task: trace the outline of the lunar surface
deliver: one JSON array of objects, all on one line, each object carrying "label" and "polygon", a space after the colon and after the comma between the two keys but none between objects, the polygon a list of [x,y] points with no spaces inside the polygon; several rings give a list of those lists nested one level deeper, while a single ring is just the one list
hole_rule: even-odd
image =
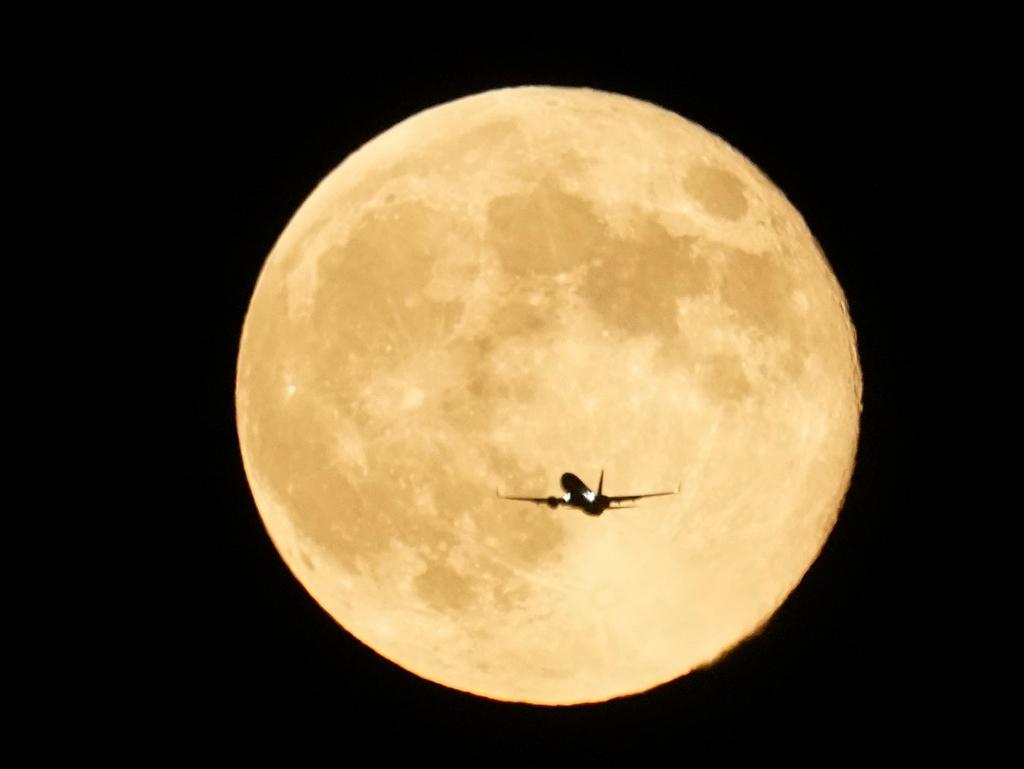
[{"label": "lunar surface", "polygon": [[[654,105],[610,93],[545,87],[506,89],[468,97],[415,115],[366,144],[330,173],[295,214],[265,262],[245,320],[237,369],[237,422],[246,473],[265,526],[288,566],[321,606],[354,636],[409,671],[445,685],[495,699],[557,704],[597,701],[646,690],[713,661],[766,622],[807,571],[832,529],[851,476],[860,417],[861,379],[853,329],[841,289],[800,214],[750,161],[705,129]],[[594,488],[603,468],[605,494],[623,495],[677,488],[681,493],[592,518],[576,510],[499,500],[495,494],[560,495],[559,475],[573,471]]]}]

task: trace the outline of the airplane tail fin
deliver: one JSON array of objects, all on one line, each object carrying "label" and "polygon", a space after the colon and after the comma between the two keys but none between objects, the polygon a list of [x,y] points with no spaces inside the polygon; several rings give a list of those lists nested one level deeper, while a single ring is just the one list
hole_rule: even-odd
[{"label": "airplane tail fin", "polygon": [[598,496],[602,495],[604,469],[602,469],[600,476],[599,482],[599,486],[597,492]]}]

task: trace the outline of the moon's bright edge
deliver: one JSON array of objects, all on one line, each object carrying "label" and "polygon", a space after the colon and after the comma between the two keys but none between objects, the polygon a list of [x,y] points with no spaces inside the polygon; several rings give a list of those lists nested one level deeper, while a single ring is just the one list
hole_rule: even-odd
[{"label": "moon's bright edge", "polygon": [[[648,689],[712,661],[763,624],[802,578],[832,529],[851,476],[859,426],[861,381],[853,328],[841,289],[800,214],[752,163],[705,129],[646,102],[587,89],[542,88],[499,89],[445,104],[410,117],[353,153],[316,188],[283,231],[260,276],[243,327],[236,386],[237,421],[245,469],[262,518],[283,559],[314,598],[354,636],[410,671],[448,686],[497,699],[559,704],[601,700]],[[594,486],[603,467],[606,494],[631,494],[682,487],[682,493],[590,519],[577,511],[497,500],[494,487],[523,496],[556,493],[559,474],[572,470]]]}]

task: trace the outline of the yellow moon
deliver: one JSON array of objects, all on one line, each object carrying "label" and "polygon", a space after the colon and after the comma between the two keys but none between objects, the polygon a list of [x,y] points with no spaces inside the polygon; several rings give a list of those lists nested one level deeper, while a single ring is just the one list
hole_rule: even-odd
[{"label": "yellow moon", "polygon": [[[713,661],[767,621],[815,560],[835,521],[851,476],[859,427],[861,382],[854,332],[841,288],[800,214],[750,161],[702,127],[647,102],[587,89],[528,87],[490,91],[429,109],[391,128],[349,156],[310,195],[281,234],[258,279],[242,332],[236,383],[237,424],[246,473],[266,528],[288,566],[319,604],[354,636],[413,673],[447,686],[501,700],[556,704],[597,701],[646,690]],[[681,493],[591,518],[576,510],[498,500],[494,491],[539,497],[559,493],[558,478],[570,470],[595,487],[602,468],[606,495],[681,489]]]}]

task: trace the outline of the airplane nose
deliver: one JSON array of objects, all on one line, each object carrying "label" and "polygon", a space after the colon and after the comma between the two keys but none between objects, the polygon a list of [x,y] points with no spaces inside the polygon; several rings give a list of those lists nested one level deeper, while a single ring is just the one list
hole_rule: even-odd
[{"label": "airplane nose", "polygon": [[576,494],[589,490],[579,477],[570,472],[566,472],[561,477],[560,481],[563,489],[568,492]]}]

